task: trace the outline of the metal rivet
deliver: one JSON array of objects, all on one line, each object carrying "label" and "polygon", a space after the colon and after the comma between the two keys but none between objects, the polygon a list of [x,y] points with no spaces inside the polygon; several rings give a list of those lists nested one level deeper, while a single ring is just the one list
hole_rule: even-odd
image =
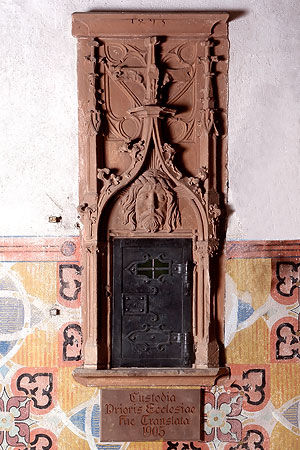
[{"label": "metal rivet", "polygon": [[49,216],[49,222],[52,223],[58,223],[62,221],[62,217],[60,216]]}]

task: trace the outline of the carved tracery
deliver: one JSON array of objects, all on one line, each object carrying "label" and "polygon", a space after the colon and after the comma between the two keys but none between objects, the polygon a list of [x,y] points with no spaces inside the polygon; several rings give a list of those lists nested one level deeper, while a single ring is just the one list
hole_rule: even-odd
[{"label": "carved tracery", "polygon": [[[196,351],[195,368],[219,364],[216,337],[212,329],[212,323],[216,318],[211,305],[216,301],[216,294],[211,287],[209,257],[217,254],[220,238],[218,229],[221,215],[220,197],[225,187],[225,157],[218,157],[218,152],[225,151],[227,55],[227,14],[189,14],[190,26],[180,14],[145,15],[137,21],[134,15],[74,14],[73,32],[79,39],[78,55],[79,111],[81,170],[81,204],[79,208],[83,224],[82,243],[85,276],[84,291],[86,311],[85,328],[85,368],[109,368],[109,337],[102,343],[96,310],[109,310],[106,292],[110,292],[111,242],[115,236],[134,237],[187,237],[193,240],[195,271],[194,277],[193,338]],[[103,279],[100,283],[97,277],[100,272]],[[105,326],[109,330],[109,318]]]}]

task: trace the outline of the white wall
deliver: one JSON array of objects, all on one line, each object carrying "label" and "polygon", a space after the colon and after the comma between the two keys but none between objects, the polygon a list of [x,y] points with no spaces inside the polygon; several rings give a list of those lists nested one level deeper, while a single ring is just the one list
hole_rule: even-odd
[{"label": "white wall", "polygon": [[[231,50],[229,82],[229,200],[232,211],[228,233],[228,239],[299,239],[300,205],[300,185],[299,163],[300,155],[300,24],[300,0],[191,0],[185,3],[180,0],[149,0],[103,0],[0,0],[0,47],[0,95],[1,101],[0,132],[1,164],[0,181],[0,235],[76,235],[77,177],[77,103],[76,80],[76,41],[71,35],[71,13],[76,11],[103,10],[205,10],[242,11],[245,13],[229,23]],[[62,224],[49,224],[49,215],[62,215]]]}]

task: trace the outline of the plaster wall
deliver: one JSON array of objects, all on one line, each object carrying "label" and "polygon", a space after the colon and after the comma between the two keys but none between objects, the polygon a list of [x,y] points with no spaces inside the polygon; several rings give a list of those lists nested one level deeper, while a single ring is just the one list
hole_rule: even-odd
[{"label": "plaster wall", "polygon": [[[78,166],[77,145],[76,41],[71,35],[71,13],[77,11],[102,10],[220,10],[234,13],[229,26],[231,43],[229,85],[229,201],[231,213],[227,239],[298,239],[299,205],[297,199],[300,193],[298,170],[300,146],[300,74],[299,25],[300,3],[296,0],[208,0],[172,1],[116,0],[112,1],[78,0],[1,0],[0,35],[0,93],[2,104],[0,115],[0,143],[2,154],[0,189],[1,223],[1,236],[76,235]],[[52,225],[47,218],[52,215],[62,216],[62,223]]]}]

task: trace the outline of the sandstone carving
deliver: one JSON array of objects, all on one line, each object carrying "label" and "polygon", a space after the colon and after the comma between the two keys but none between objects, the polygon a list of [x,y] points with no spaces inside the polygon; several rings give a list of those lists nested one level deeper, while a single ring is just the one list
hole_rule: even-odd
[{"label": "sandstone carving", "polygon": [[219,221],[219,218],[221,214],[221,210],[219,208],[217,204],[210,204],[209,207],[208,211],[209,215],[209,223],[211,224],[212,228],[212,235],[211,237],[215,239],[217,238],[217,228],[216,228]]},{"label": "sandstone carving", "polygon": [[123,144],[119,149],[120,152],[126,153],[130,155],[131,157],[131,164],[132,162],[130,169],[126,171],[125,177],[130,178],[131,174],[135,167],[138,162],[142,160],[143,154],[145,150],[145,143],[142,139],[140,142],[134,143],[131,146],[130,143],[123,143]]},{"label": "sandstone carving", "polygon": [[208,171],[207,167],[201,167],[198,173],[195,177],[189,177],[188,179],[188,183],[194,190],[196,194],[200,194],[203,198],[204,192],[204,183],[208,177]]},{"label": "sandstone carving", "polygon": [[103,189],[106,195],[110,193],[110,187],[114,185],[115,186],[116,186],[120,183],[121,179],[121,177],[117,175],[114,174],[110,169],[106,168],[101,168],[103,169],[97,169],[97,178],[101,180],[103,183]]},{"label": "sandstone carving", "polygon": [[138,178],[130,187],[122,200],[122,204],[124,212],[124,224],[129,223],[133,231],[137,228],[142,228],[149,232],[156,232],[165,229],[169,232],[175,230],[176,226],[180,221],[180,214],[178,209],[176,195],[173,189],[170,181],[165,174],[155,169],[149,169]]},{"label": "sandstone carving", "polygon": [[163,146],[163,150],[162,150],[165,157],[165,161],[167,166],[171,168],[171,169],[175,174],[177,179],[178,179],[182,178],[182,174],[174,164],[174,157],[176,153],[175,149],[172,146],[167,143],[166,142]]},{"label": "sandstone carving", "polygon": [[[190,261],[178,262],[172,257],[164,258],[161,252],[148,257],[145,249],[145,261],[138,257],[135,263],[136,273],[144,276],[143,292],[124,292],[120,294],[129,309],[127,316],[140,314],[150,316],[152,309],[147,305],[160,295],[164,277],[182,276],[181,294],[189,298],[191,327],[184,333],[172,334],[174,342],[182,342],[190,370],[180,377],[175,371],[170,379],[165,369],[159,369],[150,382],[157,386],[202,384],[199,370],[218,365],[218,350],[223,334],[216,325],[223,323],[223,311],[215,307],[222,304],[224,278],[221,255],[217,252],[222,248],[222,199],[226,197],[226,139],[228,46],[226,13],[74,13],[73,18],[73,35],[78,38],[78,86],[79,108],[80,198],[82,263],[83,343],[84,368],[76,370],[81,382],[103,386],[138,385],[146,380],[129,367],[126,376],[116,366],[112,355],[114,307],[116,287],[114,277],[117,258],[113,256],[118,240],[124,240],[137,251],[140,242],[158,242],[157,246],[162,248],[172,241],[177,252],[179,239],[188,243]],[[89,369],[94,374],[93,379],[87,382]],[[146,348],[158,348],[154,342]],[[136,330],[140,340],[142,335],[137,326]],[[164,329],[160,335],[164,339]]]}]

